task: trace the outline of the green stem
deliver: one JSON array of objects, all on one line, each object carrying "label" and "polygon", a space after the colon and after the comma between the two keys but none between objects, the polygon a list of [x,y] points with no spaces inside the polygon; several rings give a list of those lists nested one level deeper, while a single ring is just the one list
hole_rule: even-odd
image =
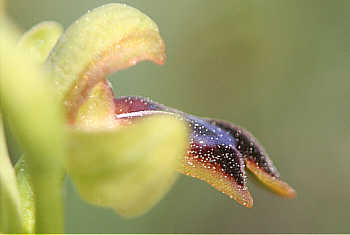
[{"label": "green stem", "polygon": [[[30,162],[31,175],[33,180],[33,184],[35,195],[36,214],[35,215],[35,232],[39,234],[48,233],[64,233],[64,220],[63,187],[63,183],[66,173],[63,168],[52,165],[44,167],[38,167],[38,164],[34,164]],[[60,157],[51,156],[51,159],[56,159]],[[34,159],[31,157],[31,161]]]}]

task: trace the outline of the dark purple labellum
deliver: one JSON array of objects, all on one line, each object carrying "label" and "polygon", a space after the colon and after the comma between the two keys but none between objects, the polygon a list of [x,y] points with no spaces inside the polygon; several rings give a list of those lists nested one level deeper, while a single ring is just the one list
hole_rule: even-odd
[{"label": "dark purple labellum", "polygon": [[245,166],[261,181],[273,191],[283,196],[290,197],[294,197],[296,193],[287,183],[283,182],[262,146],[254,138],[251,134],[244,129],[224,121],[211,119],[201,118],[172,109],[146,98],[132,96],[130,97],[122,97],[115,100],[116,112],[117,119],[131,123],[134,118],[143,117],[159,113],[174,115],[188,122],[191,131],[190,138],[190,146],[179,169],[182,173],[202,179],[228,195],[247,207],[253,206],[253,200],[246,186],[245,175]]}]

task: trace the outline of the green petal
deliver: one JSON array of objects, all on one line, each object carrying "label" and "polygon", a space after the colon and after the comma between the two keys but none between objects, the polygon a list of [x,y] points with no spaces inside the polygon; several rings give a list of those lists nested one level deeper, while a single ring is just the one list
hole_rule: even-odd
[{"label": "green petal", "polygon": [[3,125],[1,111],[0,114],[0,173],[0,229],[0,233],[23,233],[23,227],[21,205],[20,196],[16,180],[15,172],[8,154]]},{"label": "green petal", "polygon": [[17,45],[16,49],[28,57],[33,64],[40,65],[45,61],[49,54],[52,49],[57,42],[58,38],[62,35],[63,31],[63,27],[59,23],[52,21],[42,22],[37,25],[33,27],[23,35]]},{"label": "green petal", "polygon": [[123,4],[117,4],[113,3],[95,9],[83,16],[67,29],[54,48],[46,62],[46,66],[53,75],[53,79],[52,83],[65,106],[70,118],[74,118],[79,107],[86,99],[89,95],[90,90],[99,82],[112,72],[126,68],[135,65],[138,61],[145,60],[149,60],[154,61],[160,64],[164,63],[165,55],[165,48],[164,43],[159,34],[159,28],[149,17],[138,10]]},{"label": "green petal", "polygon": [[85,200],[98,205],[109,206],[114,207],[117,212],[124,216],[134,216],[143,213],[158,201],[168,190],[178,175],[176,171],[186,151],[187,147],[188,137],[186,131],[186,124],[172,116],[155,115],[141,121],[124,129],[117,131],[106,131],[102,132],[92,131],[72,131],[72,139],[73,139],[71,156],[68,160],[68,170],[71,175],[77,189]]}]

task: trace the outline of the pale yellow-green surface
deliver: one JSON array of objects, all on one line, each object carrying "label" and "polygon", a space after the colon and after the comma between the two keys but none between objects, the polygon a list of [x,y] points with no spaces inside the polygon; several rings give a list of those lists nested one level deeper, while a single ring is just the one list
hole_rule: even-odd
[{"label": "pale yellow-green surface", "polygon": [[[249,189],[254,199],[254,206],[248,209],[198,179],[182,176],[168,193],[152,210],[138,218],[127,220],[118,215],[112,210],[92,206],[81,200],[69,180],[67,184],[67,203],[66,208],[67,232],[74,233],[271,233],[349,233],[350,189],[348,180],[350,169],[350,55],[350,21],[349,17],[350,5],[348,1],[151,1],[128,1],[124,2],[146,13],[157,23],[166,46],[167,57],[164,66],[157,66],[150,63],[141,63],[130,69],[109,77],[113,84],[116,95],[137,95],[146,96],[172,107],[197,115],[223,119],[239,124],[252,132],[266,150],[282,176],[299,194],[294,200],[285,200],[257,186],[251,178],[247,179]],[[44,20],[54,20],[61,23],[66,28],[90,9],[112,1],[35,1],[11,0],[8,4],[10,14],[24,31]],[[18,159],[18,146],[12,141],[9,148],[14,160]]]},{"label": "pale yellow-green surface", "polygon": [[161,64],[164,59],[164,45],[163,41],[159,35],[159,29],[155,22],[151,20],[148,16],[136,9],[123,4],[107,4],[90,11],[77,20],[66,30],[45,62],[45,67],[51,73],[55,90],[60,98],[67,108],[69,112],[74,112],[75,108],[81,104],[89,90],[113,71],[118,71],[134,65],[139,61],[146,59],[156,61]]},{"label": "pale yellow-green surface", "polygon": [[34,26],[27,32],[22,36],[16,47],[16,50],[22,53],[27,56],[32,63],[39,66],[45,61],[52,49],[57,42],[58,38],[62,35],[63,31],[62,27],[59,23],[52,21],[45,21]]},{"label": "pale yellow-green surface", "polygon": [[[9,120],[14,134],[26,153],[29,164],[29,170],[31,173],[33,185],[37,200],[36,206],[36,232],[41,233],[48,231],[59,233],[64,231],[63,224],[63,211],[62,188],[55,186],[62,184],[65,174],[63,167],[64,147],[64,137],[63,114],[57,101],[53,95],[51,88],[46,80],[46,74],[41,71],[38,66],[31,63],[29,57],[25,56],[19,51],[15,51],[15,47],[17,40],[17,27],[3,15],[1,19],[0,57],[1,99],[1,110],[5,118]],[[3,221],[7,219],[11,221],[23,218],[7,212],[4,217]],[[25,228],[25,232],[30,231]],[[23,216],[27,216],[24,212]]]},{"label": "pale yellow-green surface", "polygon": [[[81,196],[91,203],[104,206],[112,206],[119,213],[125,216],[135,216],[143,213],[160,200],[165,193],[170,189],[178,175],[173,172],[178,166],[181,159],[180,157],[184,155],[187,147],[186,124],[171,116],[164,116],[160,115],[151,117],[125,129],[116,132],[111,129],[103,132],[99,131],[72,131],[72,147],[70,155],[67,159],[68,170]],[[96,146],[97,141],[101,144]]]},{"label": "pale yellow-green surface", "polygon": [[106,129],[115,128],[119,128],[118,122],[116,122],[115,115],[115,111],[114,98],[113,93],[108,83],[104,80],[97,84],[91,91],[86,102],[81,106],[77,112],[74,124],[76,128],[89,129],[108,128]]},{"label": "pale yellow-green surface", "polygon": [[1,190],[0,193],[0,213],[1,217],[0,224],[0,233],[23,233],[24,230],[22,222],[23,216],[21,208],[21,204],[20,193],[18,189],[15,171],[12,167],[10,158],[7,149],[1,111],[0,113],[0,176],[0,186]]},{"label": "pale yellow-green surface", "polygon": [[18,189],[20,194],[22,211],[23,213],[23,219],[24,231],[27,233],[34,233],[35,231],[35,201],[33,185],[29,174],[28,163],[25,161],[24,156],[16,163],[15,170],[17,179]]}]

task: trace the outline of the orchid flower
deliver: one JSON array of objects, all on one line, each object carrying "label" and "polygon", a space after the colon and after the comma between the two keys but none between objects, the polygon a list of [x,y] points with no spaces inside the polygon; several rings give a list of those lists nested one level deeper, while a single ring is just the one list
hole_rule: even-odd
[{"label": "orchid flower", "polygon": [[247,207],[253,206],[253,200],[247,188],[245,172],[246,168],[271,190],[283,196],[293,198],[296,194],[295,190],[282,180],[262,146],[244,129],[224,121],[197,117],[172,109],[146,98],[132,96],[115,98],[111,85],[105,78],[111,73],[130,67],[143,60],[149,60],[162,65],[165,59],[165,47],[157,25],[149,17],[137,10],[124,4],[108,4],[88,12],[68,28],[64,33],[61,25],[55,22],[43,22],[29,30],[15,46],[17,30],[5,12],[1,12],[1,109],[25,153],[13,169],[8,156],[4,132],[1,125],[1,212],[0,233],[63,233],[63,198],[62,193],[63,181],[68,171],[77,190],[84,199],[93,204],[112,207],[123,216],[134,216],[142,214],[159,201],[178,177],[176,170],[188,175],[202,179]]}]

